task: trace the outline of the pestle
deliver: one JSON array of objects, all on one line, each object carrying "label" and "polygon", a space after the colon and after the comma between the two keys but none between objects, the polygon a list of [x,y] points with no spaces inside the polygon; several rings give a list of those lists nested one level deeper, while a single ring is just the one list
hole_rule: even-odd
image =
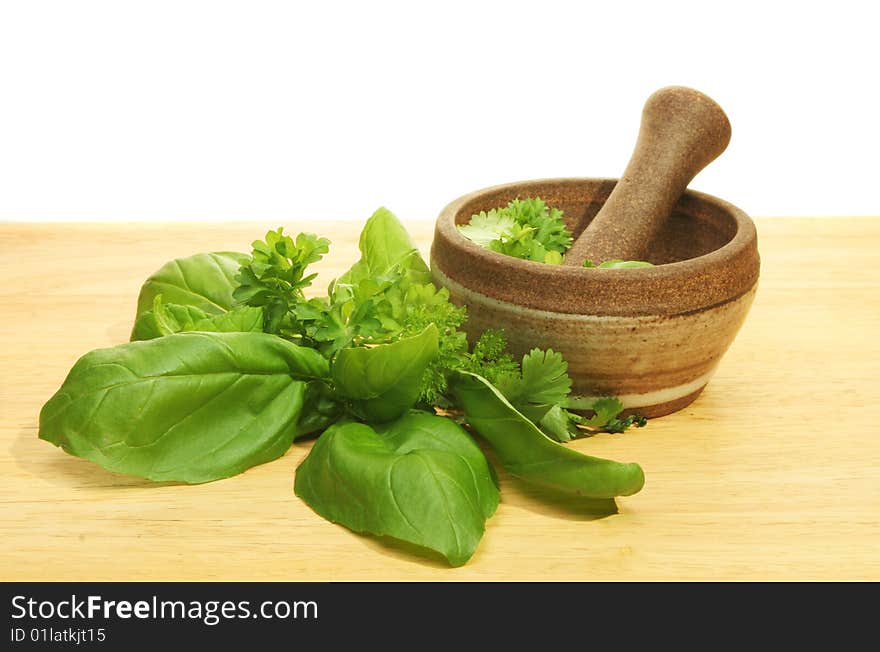
[{"label": "pestle", "polygon": [[730,140],[731,130],[729,120],[719,105],[706,95],[687,87],[667,87],[654,92],[645,103],[638,139],[626,170],[597,214],[565,255],[564,264],[581,267],[586,259],[598,263],[609,259],[644,260],[651,242],[663,226],[679,198],[695,175],[723,152]]}]

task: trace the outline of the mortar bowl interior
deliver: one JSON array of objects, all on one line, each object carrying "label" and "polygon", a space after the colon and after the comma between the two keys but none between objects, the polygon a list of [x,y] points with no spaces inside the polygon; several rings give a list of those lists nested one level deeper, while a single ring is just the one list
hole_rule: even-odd
[{"label": "mortar bowl interior", "polygon": [[566,224],[576,238],[586,227],[615,187],[616,179],[570,178],[511,183],[473,192],[450,203],[438,216],[431,252],[431,270],[435,283],[447,287],[454,302],[468,306],[466,329],[471,340],[488,328],[504,329],[512,352],[518,357],[535,347],[560,351],[566,358],[573,383],[574,406],[585,409],[598,396],[618,396],[628,409],[650,417],[667,414],[688,405],[700,394],[744,321],[756,291],[760,266],[754,223],[742,210],[716,197],[689,190],[684,193],[661,233],[651,241],[646,259],[656,266],[631,269],[589,269],[521,260],[485,249],[465,238],[456,228],[477,212],[499,207],[516,198],[541,197],[551,206],[563,210]]}]

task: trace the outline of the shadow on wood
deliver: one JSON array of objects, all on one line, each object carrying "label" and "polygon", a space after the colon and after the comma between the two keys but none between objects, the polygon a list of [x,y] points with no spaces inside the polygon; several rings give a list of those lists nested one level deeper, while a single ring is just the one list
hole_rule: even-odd
[{"label": "shadow on wood", "polygon": [[105,470],[96,463],[67,454],[60,448],[38,438],[38,430],[35,426],[21,430],[10,448],[11,454],[17,465],[27,473],[51,484],[74,489],[115,487],[121,488],[181,486],[186,483],[172,482],[158,482]]}]

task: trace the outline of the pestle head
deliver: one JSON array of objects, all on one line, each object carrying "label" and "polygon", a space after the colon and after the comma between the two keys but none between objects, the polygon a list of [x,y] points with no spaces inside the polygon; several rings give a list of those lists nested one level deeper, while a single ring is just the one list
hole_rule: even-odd
[{"label": "pestle head", "polygon": [[626,169],[606,202],[566,254],[564,264],[581,267],[586,259],[598,263],[608,259],[643,260],[651,242],[670,215],[675,204],[695,175],[723,152],[729,142],[731,134],[730,122],[721,107],[705,94],[687,87],[674,86],[658,90],[649,97],[643,109],[639,134],[634,150]]}]

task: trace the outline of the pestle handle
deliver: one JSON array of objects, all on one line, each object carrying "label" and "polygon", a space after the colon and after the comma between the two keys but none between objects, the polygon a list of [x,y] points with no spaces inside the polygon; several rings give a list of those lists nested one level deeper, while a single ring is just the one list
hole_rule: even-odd
[{"label": "pestle handle", "polygon": [[639,135],[631,158],[623,175],[598,213],[565,255],[565,265],[581,266],[586,259],[598,263],[610,259],[641,260],[645,258],[649,244],[661,229],[679,198],[695,175],[724,151],[730,139],[731,131],[729,120],[719,105],[706,95],[687,87],[667,87],[657,91],[648,98],[643,110]]}]

